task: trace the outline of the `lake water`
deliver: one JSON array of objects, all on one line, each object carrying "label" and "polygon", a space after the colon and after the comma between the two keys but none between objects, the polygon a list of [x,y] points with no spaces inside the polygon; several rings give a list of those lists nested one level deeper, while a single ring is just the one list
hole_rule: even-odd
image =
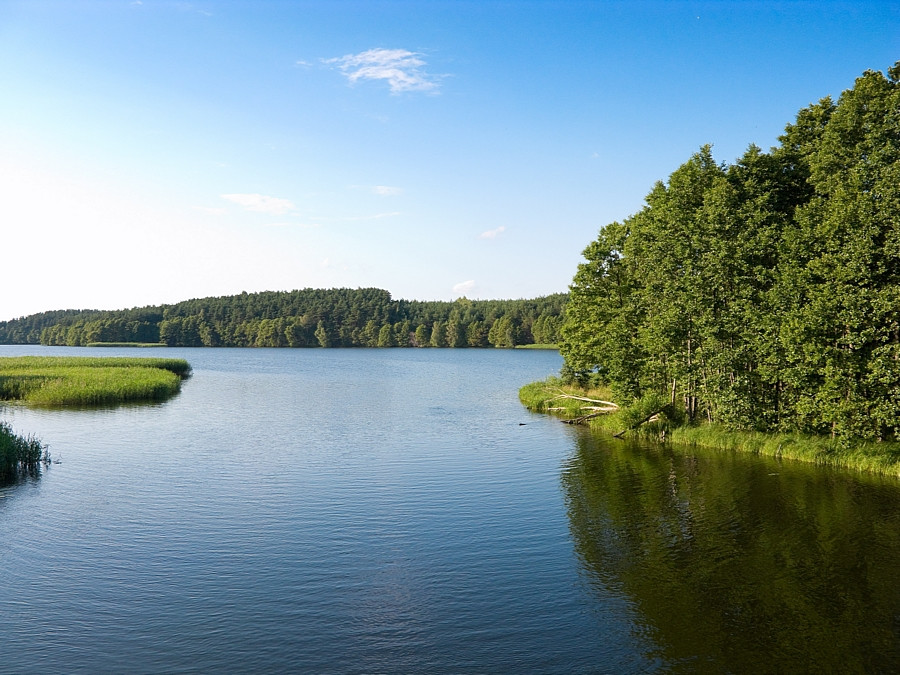
[{"label": "lake water", "polygon": [[0,672],[125,672],[530,673],[888,671],[900,670],[900,486],[897,482],[767,459],[605,440],[521,408],[517,387],[558,371],[562,361],[556,352],[513,350],[227,350],[145,350],[0,347],[0,354],[164,355],[187,358],[195,370],[179,396],[163,404],[99,410],[52,411],[0,406],[0,418],[48,443],[55,462],[40,477],[0,489]]}]

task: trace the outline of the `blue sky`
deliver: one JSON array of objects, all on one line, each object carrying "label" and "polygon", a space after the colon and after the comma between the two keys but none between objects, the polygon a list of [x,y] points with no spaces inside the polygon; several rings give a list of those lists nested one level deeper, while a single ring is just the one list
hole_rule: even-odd
[{"label": "blue sky", "polygon": [[0,237],[6,291],[0,294],[0,320],[59,308],[121,308],[215,295],[311,287],[379,287],[406,299],[521,298],[565,291],[585,248],[603,225],[638,211],[651,187],[709,142],[718,161],[733,162],[752,142],[768,149],[799,109],[827,95],[836,97],[866,69],[885,70],[900,58],[900,4],[893,2],[528,2],[455,1],[173,2],[165,0],[7,0],[0,4]]}]

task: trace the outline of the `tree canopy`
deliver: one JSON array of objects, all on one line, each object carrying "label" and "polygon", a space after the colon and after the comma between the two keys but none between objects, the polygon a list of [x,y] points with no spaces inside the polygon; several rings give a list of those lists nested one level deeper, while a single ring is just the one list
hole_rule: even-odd
[{"label": "tree canopy", "polygon": [[624,221],[608,224],[588,247],[572,283],[560,348],[565,360],[564,374],[575,380],[601,379],[625,398],[662,394],[683,405],[688,415],[742,429],[792,430],[868,439],[898,438],[900,427],[900,73],[900,61],[886,74],[868,70],[835,102],[828,97],[800,111],[768,154],[753,145],[733,165],[716,164],[707,145],[651,190],[642,209]]},{"label": "tree canopy", "polygon": [[520,344],[557,342],[567,299],[566,294],[556,294],[534,299],[504,300],[409,301],[393,299],[388,291],[368,287],[364,289],[305,289],[286,292],[268,292],[189,300],[177,304],[112,311],[71,310],[48,312],[0,323],[0,343],[80,346],[104,342],[162,342],[169,346],[288,347],[509,347]]}]

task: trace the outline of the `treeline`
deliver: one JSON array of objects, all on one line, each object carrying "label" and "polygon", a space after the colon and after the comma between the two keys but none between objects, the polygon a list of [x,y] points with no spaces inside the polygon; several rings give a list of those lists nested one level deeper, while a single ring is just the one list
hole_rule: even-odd
[{"label": "treeline", "polygon": [[601,379],[625,399],[653,396],[678,403],[689,416],[740,429],[799,431],[878,440],[900,438],[900,229],[900,61],[886,75],[868,70],[835,103],[828,97],[800,111],[768,154],[753,146],[733,165],[716,164],[707,146],[650,191],[644,209],[625,220],[607,225],[589,247],[572,283],[561,345],[567,377],[577,380]]},{"label": "treeline", "polygon": [[306,289],[287,292],[268,292],[191,300],[172,305],[109,312],[87,311],[47,312],[0,324],[0,343],[83,346],[95,343],[122,342],[163,343],[169,346],[281,347],[511,347],[522,344],[557,343],[568,295],[557,294],[530,300],[469,300],[464,297],[453,302],[393,300],[387,291],[379,289]]}]

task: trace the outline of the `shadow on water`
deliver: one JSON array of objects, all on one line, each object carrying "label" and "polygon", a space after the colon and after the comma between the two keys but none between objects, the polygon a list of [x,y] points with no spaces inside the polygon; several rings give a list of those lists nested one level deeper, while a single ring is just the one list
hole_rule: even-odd
[{"label": "shadow on water", "polygon": [[587,581],[600,592],[617,591],[629,598],[637,618],[636,632],[653,648],[647,657],[663,661],[667,672],[888,672],[900,668],[900,591],[896,571],[900,555],[900,485],[896,481],[854,476],[804,465],[742,455],[667,448],[607,440],[586,433],[578,436],[576,453],[561,476],[573,538]]}]

